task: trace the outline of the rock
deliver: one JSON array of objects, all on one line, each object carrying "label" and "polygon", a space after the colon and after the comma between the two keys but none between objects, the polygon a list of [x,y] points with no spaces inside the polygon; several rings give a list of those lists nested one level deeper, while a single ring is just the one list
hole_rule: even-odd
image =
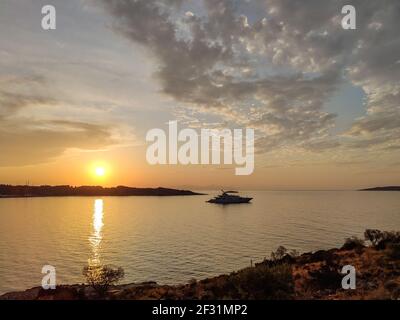
[{"label": "rock", "polygon": [[80,290],[79,294],[85,298],[83,299],[94,299],[98,298],[98,295],[94,288],[90,286],[85,286]]},{"label": "rock", "polygon": [[1,296],[0,295],[0,300],[35,300],[38,298],[39,292],[42,288],[40,287],[34,287],[36,288],[29,289],[25,291],[21,292],[15,292],[7,293]]},{"label": "rock", "polygon": [[40,300],[76,300],[80,298],[78,292],[76,288],[72,286],[57,286],[57,288],[53,290],[45,290],[42,288],[40,288],[37,299]]}]

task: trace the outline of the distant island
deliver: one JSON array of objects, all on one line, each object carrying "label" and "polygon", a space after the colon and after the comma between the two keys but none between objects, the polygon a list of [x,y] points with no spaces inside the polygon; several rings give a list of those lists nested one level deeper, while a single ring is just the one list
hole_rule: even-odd
[{"label": "distant island", "polygon": [[196,193],[188,190],[181,190],[158,187],[159,188],[136,188],[124,186],[120,186],[107,188],[99,186],[78,186],[78,187],[66,185],[55,186],[43,185],[39,186],[21,185],[10,185],[0,184],[0,198],[27,197],[53,197],[76,196],[186,196],[201,195],[200,193]]},{"label": "distant island", "polygon": [[377,187],[364,189],[358,190],[361,191],[400,191],[400,186],[385,186],[383,187]]}]

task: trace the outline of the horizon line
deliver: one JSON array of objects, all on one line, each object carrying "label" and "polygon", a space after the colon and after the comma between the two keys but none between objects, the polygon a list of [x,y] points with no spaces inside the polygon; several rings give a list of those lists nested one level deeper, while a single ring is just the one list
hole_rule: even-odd
[{"label": "horizon line", "polygon": [[386,185],[369,187],[351,188],[334,188],[330,189],[318,188],[309,188],[311,189],[303,188],[247,188],[227,186],[221,187],[211,186],[207,187],[193,186],[130,186],[121,184],[112,186],[98,185],[91,185],[55,184],[54,185],[48,184],[20,184],[0,183],[0,185],[15,186],[36,187],[40,187],[44,186],[53,187],[67,186],[76,188],[83,187],[90,187],[113,188],[124,187],[128,188],[145,189],[155,189],[159,188],[168,189],[190,190],[201,191],[199,190],[208,191],[217,191],[225,189],[231,189],[243,191],[272,191],[270,192],[281,191],[295,192],[318,191],[358,191],[366,189],[379,188],[399,187],[396,185]]}]

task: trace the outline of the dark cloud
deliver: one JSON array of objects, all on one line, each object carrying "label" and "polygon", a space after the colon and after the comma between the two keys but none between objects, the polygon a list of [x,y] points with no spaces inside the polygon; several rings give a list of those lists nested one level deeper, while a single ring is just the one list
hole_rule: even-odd
[{"label": "dark cloud", "polygon": [[400,2],[395,0],[373,1],[354,1],[350,4],[355,5],[357,12],[357,30],[349,31],[342,30],[339,23],[340,19],[340,8],[346,3],[342,1],[309,1],[265,0],[266,8],[273,8],[272,18],[264,25],[267,30],[274,28],[274,21],[283,21],[284,30],[280,31],[279,35],[260,29],[260,33],[265,35],[266,50],[271,55],[277,52],[282,52],[277,56],[276,63],[291,64],[303,70],[311,69],[315,71],[324,73],[333,70],[342,70],[346,78],[363,89],[366,94],[366,102],[367,114],[363,117],[356,120],[345,136],[353,138],[348,144],[348,148],[384,147],[400,139],[399,125],[400,113],[400,37],[398,32],[400,25]]},{"label": "dark cloud", "polygon": [[[198,110],[211,112],[238,123],[257,127],[260,138],[257,144],[262,152],[281,146],[293,144],[313,150],[335,148],[345,143],[349,147],[366,144],[379,145],[394,137],[398,138],[399,101],[398,97],[400,74],[400,40],[398,31],[400,22],[400,2],[396,0],[355,0],[351,3],[357,8],[357,30],[343,30],[341,26],[341,9],[348,1],[253,0],[257,7],[264,8],[264,13],[258,13],[259,18],[249,24],[249,19],[240,12],[236,1],[220,0],[202,0],[203,12],[184,14],[186,1],[171,1],[174,5],[171,9],[156,0],[103,0],[104,7],[114,18],[116,31],[149,49],[159,63],[157,75],[164,92],[180,102],[194,105]],[[347,134],[350,143],[331,137],[329,130],[335,124],[335,115],[324,112],[324,105],[341,82],[346,80],[361,87],[367,95],[366,100],[367,115],[356,121]]]},{"label": "dark cloud", "polygon": [[399,115],[394,112],[393,113],[389,112],[383,112],[381,113],[375,113],[371,116],[362,118],[356,121],[352,127],[350,133],[354,136],[359,136],[365,134],[373,134],[380,131],[395,131],[400,129],[400,119]]}]

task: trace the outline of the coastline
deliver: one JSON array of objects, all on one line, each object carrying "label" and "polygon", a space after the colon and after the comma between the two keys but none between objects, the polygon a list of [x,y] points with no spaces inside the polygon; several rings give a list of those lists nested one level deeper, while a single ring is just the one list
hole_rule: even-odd
[{"label": "coastline", "polygon": [[364,189],[357,190],[360,191],[370,191],[389,192],[393,192],[400,191],[400,186],[387,186],[383,187],[376,187]]},{"label": "coastline", "polygon": [[[67,285],[60,285],[54,290],[45,290],[40,287],[31,288],[25,291],[7,293],[0,296],[0,300],[166,300],[221,300],[225,299],[288,300],[351,300],[400,299],[400,233],[386,233],[390,237],[381,237],[379,242],[374,242],[369,246],[365,246],[362,239],[349,238],[341,248],[304,253],[300,255],[289,252],[282,247],[272,254],[271,259],[265,260],[250,267],[228,274],[221,275],[197,281],[193,280],[185,284],[171,285],[163,285],[152,282],[124,284],[110,286],[104,296],[100,296],[91,286],[83,284]],[[356,290],[346,290],[342,288],[342,280],[345,275],[340,272],[345,265],[353,265],[356,271]]]},{"label": "coastline", "polygon": [[19,185],[8,185],[0,184],[0,199],[5,198],[33,198],[56,197],[100,197],[104,196],[117,197],[140,196],[160,196],[164,197],[173,196],[189,196],[204,195],[203,193],[199,193],[188,190],[183,190],[159,187],[157,188],[140,188],[121,186],[113,187],[91,186],[81,186],[77,187],[73,186],[51,186],[43,185],[39,186]]}]

